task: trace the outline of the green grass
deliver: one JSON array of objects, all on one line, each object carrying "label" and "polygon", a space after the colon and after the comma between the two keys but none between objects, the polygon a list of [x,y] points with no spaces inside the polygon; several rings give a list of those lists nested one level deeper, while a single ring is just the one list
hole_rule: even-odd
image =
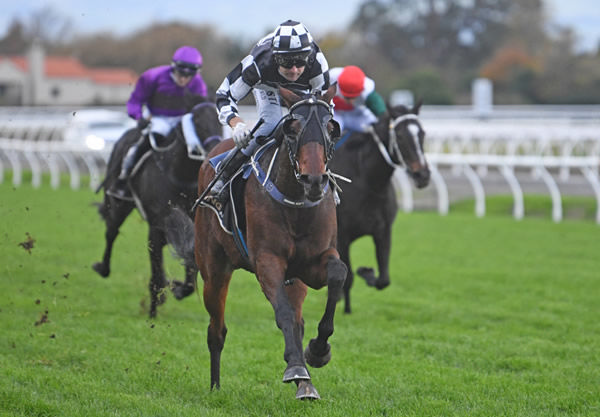
[{"label": "green grass", "polygon": [[[211,392],[206,332],[208,317],[197,295],[178,302],[171,295],[152,322],[147,316],[149,263],[146,248],[147,226],[136,212],[125,223],[115,246],[112,275],[102,280],[89,266],[102,257],[104,227],[91,203],[100,199],[90,191],[23,186],[15,189],[5,181],[0,189],[0,416],[600,416],[600,262],[598,256],[600,229],[592,220],[567,220],[557,225],[550,220],[550,202],[541,203],[543,216],[514,221],[502,208],[503,202],[488,202],[488,216],[477,220],[470,204],[454,206],[445,218],[433,213],[399,214],[394,226],[391,286],[383,291],[371,290],[358,277],[352,290],[354,314],[344,315],[339,307],[332,343],[333,360],[324,368],[311,370],[313,381],[323,399],[314,403],[294,400],[295,386],[280,383],[284,368],[282,335],[275,325],[272,310],[252,275],[237,271],[232,282],[227,305],[228,336],[222,359],[221,391]],[[327,291],[310,291],[305,305],[306,339],[314,337]],[[361,239],[352,246],[353,266],[374,266],[373,247],[369,239]],[[183,269],[174,259],[167,260],[168,276],[182,278]],[[18,244],[27,240],[27,232],[35,241],[30,254]]]}]

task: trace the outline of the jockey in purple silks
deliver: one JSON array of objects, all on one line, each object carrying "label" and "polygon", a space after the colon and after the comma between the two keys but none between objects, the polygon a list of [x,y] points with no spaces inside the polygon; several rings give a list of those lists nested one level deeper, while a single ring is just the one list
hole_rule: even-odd
[{"label": "jockey in purple silks", "polygon": [[154,134],[158,134],[166,137],[174,126],[180,121],[183,115],[189,111],[189,103],[195,101],[194,96],[207,96],[207,87],[199,72],[203,62],[201,53],[195,48],[191,46],[182,46],[175,51],[170,65],[164,65],[148,69],[139,78],[127,104],[128,115],[138,122],[138,128],[142,134],[140,138],[128,151],[123,160],[120,174],[117,181],[106,192],[118,198],[129,198],[127,179],[140,156],[150,149],[150,145],[147,134],[148,130]]}]

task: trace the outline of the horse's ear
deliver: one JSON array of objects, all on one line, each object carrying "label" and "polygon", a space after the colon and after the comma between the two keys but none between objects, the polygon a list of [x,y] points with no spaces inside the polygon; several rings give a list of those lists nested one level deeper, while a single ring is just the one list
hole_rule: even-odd
[{"label": "horse's ear", "polygon": [[299,96],[291,90],[285,88],[280,86],[279,89],[279,94],[283,99],[287,107],[290,107],[295,103],[301,100],[301,97]]},{"label": "horse's ear", "polygon": [[337,89],[337,84],[332,84],[334,85],[331,85],[323,96],[322,95],[322,100],[328,103],[330,103],[332,99],[336,93]]},{"label": "horse's ear", "polygon": [[419,98],[416,103],[413,107],[411,111],[413,113],[417,115],[418,115],[421,107],[423,103],[423,99],[421,98]]}]

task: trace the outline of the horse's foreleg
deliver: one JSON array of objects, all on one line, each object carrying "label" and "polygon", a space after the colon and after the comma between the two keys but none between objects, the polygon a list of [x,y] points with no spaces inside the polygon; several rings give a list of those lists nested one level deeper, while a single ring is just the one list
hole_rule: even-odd
[{"label": "horse's foreleg", "polygon": [[210,316],[210,320],[207,333],[207,341],[210,354],[211,372],[211,389],[220,389],[220,363],[221,353],[223,349],[227,332],[224,315],[225,311],[225,306],[229,283],[231,278],[231,273],[218,276],[214,273],[209,275],[205,274],[202,275],[211,278],[204,280],[204,287],[203,294],[205,307]]},{"label": "horse's foreleg", "polygon": [[151,265],[151,277],[149,285],[150,296],[151,300],[149,313],[151,318],[156,317],[157,309],[158,306],[164,303],[166,297],[163,291],[167,285],[163,265],[163,248],[166,244],[166,239],[164,233],[160,228],[150,225],[149,236],[149,247],[148,247]]},{"label": "horse's foreleg", "polygon": [[257,276],[263,291],[273,307],[277,326],[283,333],[285,345],[284,352],[284,359],[287,365],[283,378],[283,382],[290,382],[310,379],[302,353],[302,339],[304,330],[301,307],[306,294],[306,286],[301,282],[293,281],[292,286],[285,286],[283,279],[286,265],[280,258],[266,254],[261,254],[257,263]]},{"label": "horse's foreleg", "polygon": [[373,237],[375,247],[377,263],[379,272],[379,277],[377,277],[373,268],[363,267],[358,268],[357,273],[360,276],[366,281],[368,286],[372,286],[378,289],[382,289],[386,287],[390,284],[389,269],[389,261],[391,245],[391,229],[389,228],[380,233],[376,233]]},{"label": "horse's foreleg", "polygon": [[108,203],[106,199],[101,207],[100,211],[104,219],[106,225],[105,238],[105,247],[102,262],[97,262],[92,265],[92,268],[100,275],[105,278],[109,276],[110,272],[110,263],[113,245],[116,238],[118,236],[119,230],[124,221],[133,209],[133,205],[127,204],[120,204],[118,203],[114,205]]},{"label": "horse's foreleg", "polygon": [[323,269],[326,273],[326,280],[328,288],[328,294],[325,312],[319,324],[317,338],[311,340],[308,345],[304,353],[307,363],[314,367],[321,367],[327,364],[331,357],[330,346],[327,339],[333,334],[334,328],[334,318],[337,302],[341,296],[344,283],[347,273],[347,267],[332,251],[328,251],[323,257],[325,264]]}]

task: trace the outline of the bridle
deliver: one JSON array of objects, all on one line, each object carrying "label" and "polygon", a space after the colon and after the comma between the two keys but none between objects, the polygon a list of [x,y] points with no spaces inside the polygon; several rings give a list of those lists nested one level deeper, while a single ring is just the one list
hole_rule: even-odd
[{"label": "bridle", "polygon": [[[289,113],[281,119],[278,125],[283,134],[283,139],[286,144],[290,161],[296,180],[301,183],[301,176],[296,155],[301,145],[312,141],[322,143],[325,148],[326,164],[332,158],[336,143],[340,136],[339,124],[333,118],[333,113],[330,105],[326,102],[313,97],[299,101],[290,107]],[[276,148],[271,158],[265,173],[258,163],[261,153],[276,141],[272,140],[268,142],[255,152],[251,159],[251,165],[257,179],[273,199],[286,206],[297,208],[309,208],[318,205],[321,200],[316,201],[302,200],[292,200],[279,191],[271,179],[272,170],[280,148]],[[320,135],[310,135],[308,131],[305,136],[305,131],[314,118],[319,126]],[[296,120],[300,121],[301,127],[298,133],[292,133],[291,124]],[[323,189],[326,190],[330,182],[338,189],[332,174],[327,170],[326,175],[330,178]],[[306,105],[310,106],[307,114],[298,113],[299,108]],[[326,128],[329,122],[334,123],[334,131],[330,135]],[[318,110],[328,109],[321,117]]]},{"label": "bridle", "polygon": [[[290,159],[296,178],[300,178],[298,163],[296,156],[301,144],[313,141],[322,143],[325,149],[325,165],[332,159],[336,143],[339,138],[339,124],[333,118],[333,112],[331,106],[326,102],[315,97],[311,97],[297,102],[289,108],[289,113],[282,119],[284,139],[287,145]],[[305,131],[312,119],[315,119],[320,131],[319,139],[312,136],[306,138]],[[289,127],[296,120],[300,121],[301,125],[301,130],[297,133],[291,134]],[[329,122],[334,123],[334,131],[331,135],[327,131],[327,126]],[[309,106],[308,114],[303,114],[297,111],[304,106]],[[327,113],[320,115],[318,110],[323,108],[327,109]]]},{"label": "bridle", "polygon": [[[379,151],[387,164],[394,168],[407,167],[406,162],[398,144],[398,136],[396,132],[396,127],[401,123],[411,121],[417,123],[421,129],[421,127],[418,115],[411,113],[410,113],[390,119],[388,127],[389,131],[389,142],[387,148],[377,133],[374,125],[370,125],[367,130],[371,135],[376,143]],[[420,160],[424,162],[424,157],[418,138],[411,135],[412,140],[414,140],[415,148]],[[394,162],[394,158],[398,161],[399,162]]]}]

